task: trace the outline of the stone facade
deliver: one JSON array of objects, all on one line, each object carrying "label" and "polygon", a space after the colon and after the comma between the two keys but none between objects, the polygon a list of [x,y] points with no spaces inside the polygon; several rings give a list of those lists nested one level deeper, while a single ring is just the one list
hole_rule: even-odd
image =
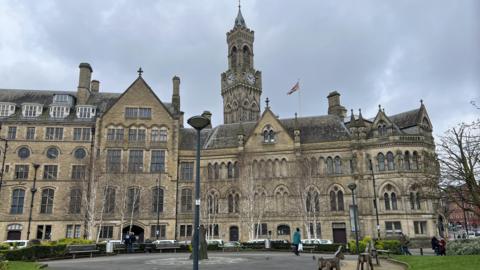
[{"label": "stone facade", "polygon": [[[253,31],[248,30],[240,10],[233,29],[227,33],[229,69],[221,75],[225,124],[205,129],[201,131],[201,221],[207,227],[210,238],[245,241],[257,238],[290,239],[295,227],[302,228],[303,238],[320,238],[343,242],[352,237],[352,194],[347,185],[357,183],[356,198],[358,205],[360,236],[377,236],[377,224],[373,200],[377,197],[380,236],[385,237],[402,232],[413,238],[425,238],[437,234],[436,204],[423,195],[420,184],[435,166],[430,158],[435,152],[431,124],[423,102],[418,109],[394,115],[386,115],[382,108],[372,119],[364,119],[361,112],[347,116],[338,92],[328,94],[328,115],[279,119],[268,105],[260,115],[261,73],[253,67]],[[144,239],[169,239],[190,240],[193,228],[196,130],[185,127],[180,104],[180,77],[173,77],[172,103],[162,102],[140,75],[122,94],[101,92],[98,81],[91,79],[93,70],[89,64],[81,63],[77,92],[0,89],[1,138],[8,138],[0,200],[0,240],[27,238],[29,223],[31,232],[29,238],[56,239],[67,237],[87,237],[93,239],[117,239],[129,229]],[[36,195],[31,209],[32,194]],[[35,182],[36,192],[31,191]]]}]

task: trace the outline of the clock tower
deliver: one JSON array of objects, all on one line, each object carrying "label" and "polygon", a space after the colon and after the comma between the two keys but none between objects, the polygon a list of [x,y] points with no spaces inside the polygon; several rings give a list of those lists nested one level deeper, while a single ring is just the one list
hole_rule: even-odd
[{"label": "clock tower", "polygon": [[221,74],[221,93],[223,98],[224,120],[224,124],[252,121],[257,121],[260,116],[260,99],[262,90],[261,72],[254,69],[254,56],[253,52],[254,32],[247,27],[239,6],[238,12],[233,29],[227,33],[228,55],[228,70]]}]

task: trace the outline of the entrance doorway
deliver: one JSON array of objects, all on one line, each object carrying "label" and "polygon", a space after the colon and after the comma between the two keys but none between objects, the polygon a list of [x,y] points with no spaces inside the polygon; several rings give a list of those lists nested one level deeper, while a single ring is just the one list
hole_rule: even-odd
[{"label": "entrance doorway", "polygon": [[[136,225],[132,225],[131,230],[137,238],[137,243],[143,243],[144,241],[144,229],[141,227]],[[130,225],[128,225],[124,227],[122,231],[122,239],[124,239],[126,234],[128,234],[130,229]]]},{"label": "entrance doorway", "polygon": [[334,223],[332,224],[333,236],[333,242],[336,243],[341,243],[346,244],[347,242],[346,227],[345,223]]},{"label": "entrance doorway", "polygon": [[229,236],[229,241],[238,241],[239,239],[239,231],[237,226],[232,226],[230,227]]}]

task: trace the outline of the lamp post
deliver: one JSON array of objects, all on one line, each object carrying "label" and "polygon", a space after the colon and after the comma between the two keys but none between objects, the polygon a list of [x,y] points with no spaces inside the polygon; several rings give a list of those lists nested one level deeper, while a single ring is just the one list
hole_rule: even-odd
[{"label": "lamp post", "polygon": [[[3,152],[2,165],[0,175],[0,193],[1,195],[1,191],[3,183],[4,170],[6,157],[8,146],[8,140],[5,138],[0,138],[1,141],[4,141],[4,148]],[[2,128],[2,125],[0,122],[0,132]]]},{"label": "lamp post", "polygon": [[197,135],[196,158],[196,167],[195,190],[195,206],[194,229],[194,234],[193,257],[193,270],[198,270],[199,252],[200,236],[199,238],[200,208],[200,131],[206,127],[210,124],[210,119],[206,117],[203,114],[199,116],[194,116],[188,119],[187,123],[195,129],[197,130]]},{"label": "lamp post", "polygon": [[160,181],[158,177],[156,180],[157,189],[156,192],[156,208],[157,216],[156,233],[156,240],[159,240],[160,230],[159,224],[160,214],[159,210],[160,194]]},{"label": "lamp post", "polygon": [[34,174],[33,185],[31,189],[31,200],[29,214],[28,226],[27,233],[27,240],[29,240],[30,234],[31,225],[32,219],[32,214],[34,202],[34,197],[37,190],[36,187],[37,171],[40,165],[35,163],[33,164],[34,168]]},{"label": "lamp post", "polygon": [[372,179],[373,187],[374,198],[373,199],[374,206],[376,218],[377,234],[379,240],[380,238],[380,228],[379,219],[378,208],[377,199],[376,184],[374,172],[373,168],[373,164],[371,159],[369,159],[369,162]]},{"label": "lamp post", "polygon": [[350,183],[348,186],[348,187],[352,192],[352,201],[353,207],[354,223],[355,231],[356,245],[356,249],[358,255],[359,253],[359,237],[358,232],[357,213],[357,208],[355,200],[355,190],[357,186],[355,183]]}]

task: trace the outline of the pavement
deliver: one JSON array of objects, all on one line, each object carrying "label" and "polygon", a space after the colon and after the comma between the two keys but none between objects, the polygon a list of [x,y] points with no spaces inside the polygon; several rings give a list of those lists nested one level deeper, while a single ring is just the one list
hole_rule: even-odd
[{"label": "pavement", "polygon": [[[189,258],[189,253],[154,253],[150,254],[126,254],[114,256],[86,258],[51,261],[47,261],[48,269],[55,270],[76,270],[93,269],[132,270],[169,270],[192,269],[192,262]],[[303,253],[299,256],[287,252],[265,253],[250,252],[234,253],[209,252],[209,259],[200,261],[199,269],[236,270],[244,269],[253,270],[266,270],[317,269],[316,259],[314,260],[313,254]],[[342,270],[356,269],[356,256],[348,255],[342,262]],[[385,261],[381,261],[382,268],[374,268],[380,270],[384,269],[393,270],[403,270],[403,268]],[[317,259],[322,254],[314,254]]]}]

